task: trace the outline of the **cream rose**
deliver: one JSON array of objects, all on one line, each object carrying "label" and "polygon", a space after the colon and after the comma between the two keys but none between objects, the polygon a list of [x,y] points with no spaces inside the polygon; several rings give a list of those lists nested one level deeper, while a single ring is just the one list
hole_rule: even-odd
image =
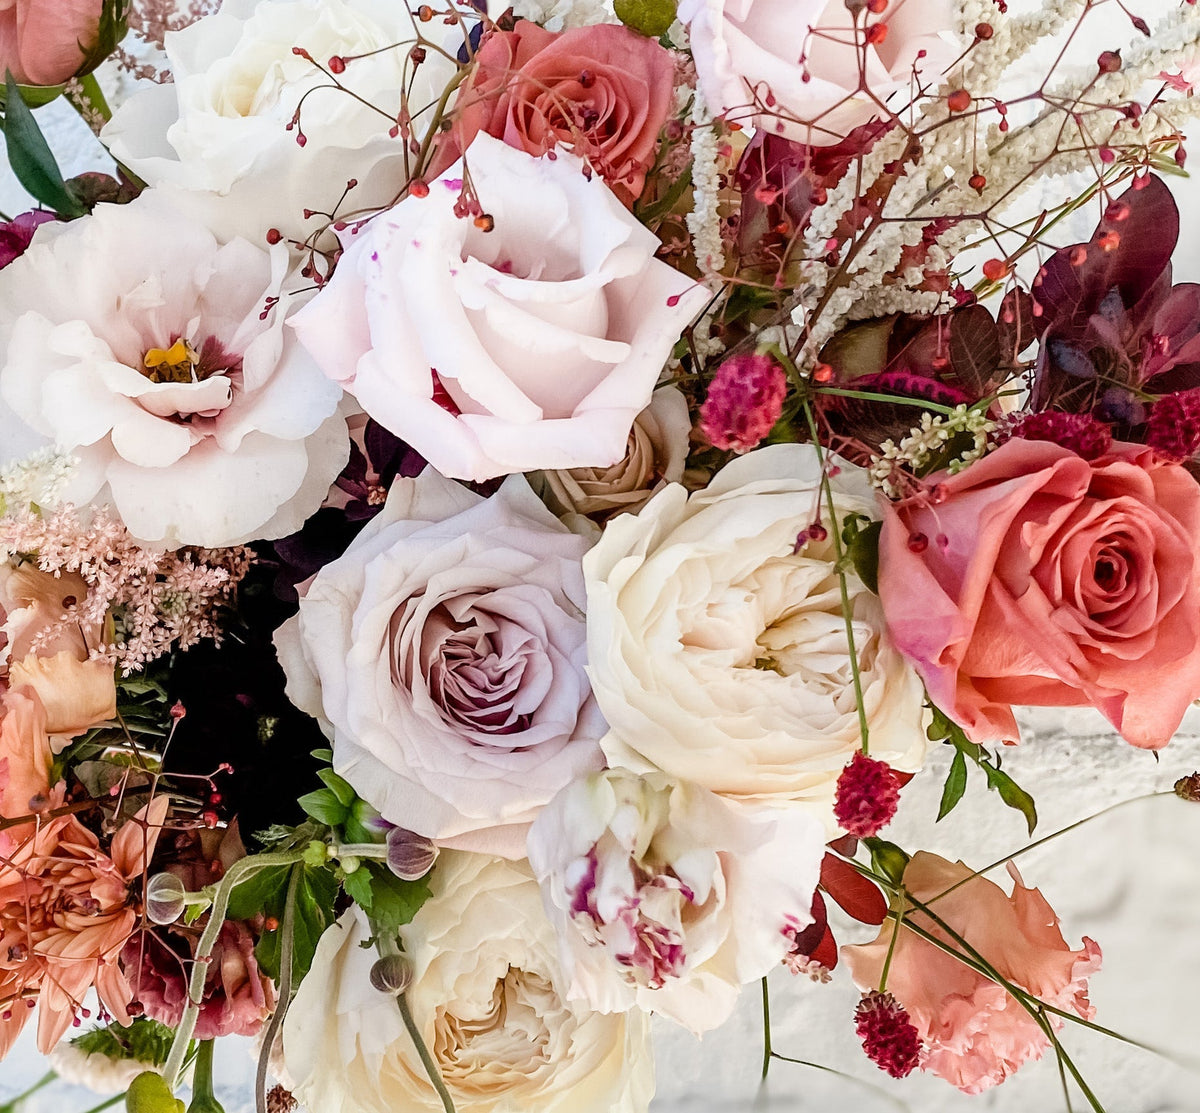
[{"label": "cream rose", "polygon": [[293,533],[317,509],[350,453],[339,388],[328,382],[282,324],[293,298],[283,287],[289,257],[282,245],[256,245],[237,238],[225,243],[150,190],[128,205],[99,205],[90,216],[72,223],[43,225],[26,253],[0,272],[0,394],[12,413],[0,417],[19,426],[17,442],[36,432],[77,459],[64,497],[77,504],[111,502],[132,534],[150,543],[220,547]]},{"label": "cream rose", "polygon": [[[271,226],[300,242],[323,227],[352,177],[358,180],[343,208],[354,212],[391,203],[405,179],[405,139],[388,134],[401,108],[403,88],[418,141],[432,116],[428,110],[455,74],[455,63],[432,48],[415,69],[408,54],[415,41],[415,18],[402,0],[225,0],[217,11],[166,37],[165,46],[174,81],[143,88],[119,108],[101,136],[114,155],[152,185],[176,187],[190,196],[184,200],[223,222],[221,230],[260,241]],[[333,57],[349,59],[338,78],[349,91],[338,91],[314,61],[326,66]],[[423,25],[429,34],[449,31],[439,23]],[[311,60],[293,53],[296,46],[308,52]],[[287,127],[299,110],[299,127]],[[318,214],[306,219],[305,208]]]},{"label": "cream rose", "polygon": [[[705,490],[690,495],[678,484],[660,491],[638,514],[614,518],[583,563],[588,593],[589,672],[596,697],[611,729],[602,744],[611,764],[642,772],[658,769],[736,800],[809,805],[832,833],[836,828],[831,811],[836,777],[861,743],[832,537],[792,552],[798,534],[810,524],[819,500],[820,462],[809,445],[776,445],[751,452],[727,465]],[[922,681],[888,640],[878,600],[850,570],[846,574],[872,756],[904,772],[919,769],[926,747]],[[862,470],[839,460],[840,471],[831,480],[839,520],[852,513],[875,516],[874,498]]]},{"label": "cream rose", "polygon": [[[966,44],[956,35],[957,7],[948,0],[892,0],[881,15],[865,13],[857,28],[844,0],[681,0],[677,16],[686,24],[702,93],[713,111],[803,143],[822,145],[836,144],[856,127],[886,113],[880,104],[895,93],[894,112],[910,101],[914,69],[923,83],[936,85],[944,71],[958,59]],[[878,42],[869,41],[862,27],[876,24],[886,25],[886,35]]]},{"label": "cream rose", "polygon": [[[640,1013],[613,1016],[594,1013],[564,997],[565,979],[557,961],[554,933],[542,910],[539,891],[525,864],[460,853],[443,854],[432,876],[433,897],[401,931],[403,946],[414,967],[407,995],[412,1014],[459,1113],[645,1113],[654,1089],[648,1018]],[[284,1057],[296,1096],[311,1113],[387,1113],[443,1109],[404,1027],[395,999],[372,988],[369,974],[378,954],[364,945],[373,934],[361,910],[354,907],[321,937],[312,966],[288,1012],[283,1031]]]},{"label": "cream rose", "polygon": [[[663,366],[682,330],[709,295],[692,280],[654,257],[660,242],[630,215],[598,176],[584,177],[581,160],[563,150],[538,158],[481,133],[458,163],[422,197],[413,196],[342,237],[347,246],[332,280],[291,323],[326,372],[355,396],[369,415],[408,443],[445,475],[477,481],[532,469],[610,466],[622,458],[634,418],[647,405]],[[493,224],[457,214],[465,163],[479,203]]]},{"label": "cream rose", "polygon": [[428,838],[523,858],[525,829],[539,808],[576,775],[603,765],[598,741],[605,729],[584,674],[585,653],[584,592],[580,561],[589,543],[566,529],[536,498],[523,477],[513,477],[487,500],[427,469],[416,480],[397,479],[384,507],[341,557],[318,572],[296,615],[275,636],[293,703],[324,721],[333,738],[334,766],[388,821]]},{"label": "cream rose", "polygon": [[537,473],[529,478],[550,507],[560,516],[577,515],[592,517],[602,521],[621,513],[635,512],[658,490],[670,482],[678,482],[682,479],[688,451],[691,421],[686,399],[676,387],[666,386],[655,391],[649,405],[635,417],[623,458],[609,466]]},{"label": "cream rose", "polygon": [[544,904],[558,934],[563,965],[571,978],[570,992],[604,1013],[636,1007],[672,1018],[698,1034],[724,1023],[734,1008],[741,985],[764,976],[784,959],[796,932],[807,926],[824,850],[824,826],[801,809],[739,808],[696,786],[670,783],[661,773],[639,777],[624,770],[606,770],[570,784],[538,815],[528,839],[530,863],[542,889]]}]

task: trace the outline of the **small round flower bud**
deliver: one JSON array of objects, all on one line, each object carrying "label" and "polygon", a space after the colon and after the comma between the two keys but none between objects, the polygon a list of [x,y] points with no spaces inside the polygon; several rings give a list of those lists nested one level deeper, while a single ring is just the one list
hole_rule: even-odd
[{"label": "small round flower bud", "polygon": [[387,865],[396,876],[405,881],[415,881],[425,876],[433,866],[438,854],[438,849],[429,839],[402,828],[394,828],[387,834]]},{"label": "small round flower bud", "polygon": [[145,909],[148,918],[157,925],[167,925],[175,922],[183,913],[186,907],[185,896],[186,890],[181,880],[172,873],[162,872],[151,877],[147,883],[145,893]]},{"label": "small round flower bud", "polygon": [[413,974],[411,961],[405,956],[400,954],[393,954],[381,958],[372,965],[369,977],[372,985],[376,990],[384,994],[397,995],[403,993],[411,983]]}]

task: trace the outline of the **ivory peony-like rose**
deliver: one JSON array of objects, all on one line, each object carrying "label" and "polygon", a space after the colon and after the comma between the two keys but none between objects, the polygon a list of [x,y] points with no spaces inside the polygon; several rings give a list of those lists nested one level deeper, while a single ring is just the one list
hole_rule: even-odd
[{"label": "ivory peony-like rose", "polygon": [[529,478],[551,509],[561,516],[574,514],[591,517],[602,522],[620,513],[635,512],[657,491],[667,484],[681,481],[688,453],[691,420],[686,399],[676,386],[665,386],[656,390],[649,405],[634,419],[625,456],[611,466],[543,472]]},{"label": "ivory peony-like rose", "polygon": [[[922,673],[932,699],[978,741],[1019,737],[1011,705],[1096,706],[1133,745],[1157,749],[1167,744],[1190,703],[1200,695],[1200,568],[1195,557],[1195,540],[1200,534],[1200,486],[1182,466],[1161,463],[1146,447],[1116,443],[1106,455],[1090,461],[1057,444],[1015,438],[960,473],[937,477],[945,498],[934,508],[885,503],[880,548],[880,593],[891,637]],[[916,551],[910,540],[914,533],[945,540]]]},{"label": "ivory peony-like rose", "polygon": [[15,688],[26,685],[36,691],[46,714],[47,733],[74,736],[117,715],[114,668],[110,661],[89,658],[103,638],[98,623],[84,623],[72,616],[75,607],[83,604],[89,588],[81,576],[71,573],[52,574],[39,570],[32,561],[16,566],[0,565],[0,633],[4,636],[0,670],[7,673],[7,683]]},{"label": "ivory peony-like rose", "polygon": [[[806,804],[834,831],[832,805],[836,779],[861,742],[832,539],[811,542],[797,554],[792,551],[798,534],[811,524],[819,496],[820,462],[811,445],[774,445],[746,454],[724,467],[705,490],[690,495],[679,485],[666,486],[639,513],[613,519],[583,563],[588,593],[588,663],[594,692],[611,729],[602,744],[610,762],[642,773],[656,768],[736,800]],[[921,680],[887,638],[878,599],[849,571],[847,577],[872,756],[903,772],[919,769],[926,749]],[[874,513],[874,498],[861,470],[843,461],[831,482],[839,515]]]},{"label": "ivory peony-like rose", "polygon": [[[459,1113],[646,1113],[654,1088],[648,1017],[640,1013],[603,1016],[565,998],[566,980],[558,964],[554,934],[541,908],[539,890],[525,864],[454,852],[441,856],[430,880],[434,895],[400,933],[414,973],[407,997],[416,1023]],[[361,910],[353,907],[321,937],[312,966],[288,1012],[283,1029],[284,1056],[296,1096],[311,1113],[390,1113],[443,1109],[406,1032],[395,999],[372,988],[369,974],[378,954],[365,943],[373,934]]]},{"label": "ivory peony-like rose", "polygon": [[333,739],[334,766],[387,821],[431,839],[523,858],[525,829],[539,808],[574,776],[603,765],[598,741],[605,728],[585,677],[584,591],[580,561],[589,544],[555,520],[521,477],[513,477],[487,500],[427,469],[416,480],[396,479],[385,506],[340,558],[320,570],[300,604],[299,614],[277,632],[276,641],[293,703],[322,720]]},{"label": "ivory peony-like rose", "polygon": [[48,86],[66,82],[84,65],[86,51],[96,44],[104,0],[3,0],[0,4],[0,77],[7,69],[18,83]]},{"label": "ivory peony-like rose", "polygon": [[677,337],[709,295],[691,279],[654,258],[660,243],[627,212],[599,177],[585,178],[580,158],[565,152],[539,159],[480,133],[465,156],[472,187],[493,225],[456,214],[464,172],[461,163],[432,185],[428,197],[411,196],[365,225],[342,234],[347,247],[332,280],[291,322],[328,375],[354,395],[368,414],[418,451],[444,475],[478,481],[530,469],[610,466],[623,457],[633,419],[646,405]]},{"label": "ivory peony-like rose", "polygon": [[29,251],[0,272],[0,393],[17,418],[0,413],[6,424],[19,426],[10,444],[36,433],[78,459],[65,497],[78,504],[110,501],[134,536],[151,543],[216,547],[293,533],[315,511],[350,453],[338,388],[324,377],[282,324],[293,299],[282,287],[289,259],[285,248],[254,245],[238,238],[225,243],[149,191],[128,205],[99,205],[88,219],[41,227]]},{"label": "ivory peony-like rose", "polygon": [[530,864],[542,888],[544,904],[558,935],[563,965],[571,979],[569,994],[606,1013],[637,1007],[669,1017],[698,1034],[722,1024],[734,1009],[741,984],[763,977],[783,960],[796,933],[808,925],[825,843],[824,826],[804,811],[737,807],[696,786],[672,783],[660,773],[640,777],[623,770],[606,770],[570,784],[539,814],[529,833]]},{"label": "ivory peony-like rose", "polygon": [[522,19],[513,30],[489,33],[475,57],[475,69],[456,100],[454,125],[435,162],[435,174],[456,160],[481,131],[531,154],[541,155],[561,144],[584,158],[628,206],[641,195],[646,175],[653,163],[658,136],[672,106],[675,69],[671,54],[656,42],[619,25],[602,24],[555,33]]},{"label": "ivory peony-like rose", "polygon": [[[910,102],[914,68],[922,83],[937,85],[943,72],[959,58],[966,44],[956,35],[957,7],[948,0],[892,0],[879,16],[865,11],[857,27],[843,0],[681,0],[677,15],[687,26],[702,93],[714,113],[817,147],[840,142],[850,131],[875,117],[888,118],[882,103],[894,94],[891,111],[898,111]],[[879,41],[869,42],[863,27],[884,24],[887,31]]]},{"label": "ivory peony-like rose", "polygon": [[[841,952],[859,988],[875,989],[891,954],[886,986],[907,1012],[925,1044],[920,1066],[972,1094],[1001,1083],[1030,1058],[1039,1059],[1050,1043],[1036,1021],[1004,988],[904,927],[893,944],[894,921],[888,919],[871,944],[843,947]],[[1095,1011],[1087,996],[1087,977],[1100,968],[1100,948],[1085,936],[1081,949],[1073,952],[1063,939],[1055,913],[1039,890],[1026,888],[1012,863],[1008,868],[1015,885],[1011,896],[964,865],[923,851],[913,855],[902,876],[906,890],[974,948],[1004,978],[1048,1004],[1090,1020]],[[960,945],[927,914],[910,905],[906,919],[958,950]]]},{"label": "ivory peony-like rose", "polygon": [[[272,226],[287,238],[304,241],[325,226],[352,178],[357,182],[339,213],[388,205],[405,181],[405,138],[389,135],[406,89],[414,137],[420,140],[432,117],[429,109],[455,74],[455,64],[436,49],[427,49],[425,61],[414,68],[408,54],[415,42],[416,19],[403,0],[225,0],[217,10],[164,39],[173,82],[143,88],[118,109],[101,135],[113,155],[152,185],[176,187],[188,195],[180,202],[196,207],[225,235],[240,234],[258,243]],[[338,79],[348,91],[338,91],[321,68],[335,57],[348,59]],[[461,45],[461,32],[439,24],[424,24],[425,33],[452,33]],[[309,52],[310,59],[294,53],[296,47]],[[287,128],[298,112],[298,126]]]}]

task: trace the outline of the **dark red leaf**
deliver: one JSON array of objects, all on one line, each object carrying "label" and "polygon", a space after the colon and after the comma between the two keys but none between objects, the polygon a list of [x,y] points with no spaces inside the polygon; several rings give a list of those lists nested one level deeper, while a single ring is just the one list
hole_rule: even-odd
[{"label": "dark red leaf", "polygon": [[827,852],[822,860],[820,885],[847,914],[863,923],[877,925],[882,923],[887,913],[887,901],[882,892],[876,884],[863,876],[844,860]]},{"label": "dark red leaf", "polygon": [[955,311],[950,320],[949,353],[954,373],[959,382],[978,398],[990,392],[994,375],[1001,362],[1002,350],[999,330],[987,309],[977,303]]}]

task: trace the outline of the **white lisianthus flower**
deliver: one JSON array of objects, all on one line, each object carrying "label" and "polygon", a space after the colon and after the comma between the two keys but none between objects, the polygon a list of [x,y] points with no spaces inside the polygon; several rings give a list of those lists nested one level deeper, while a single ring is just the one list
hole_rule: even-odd
[{"label": "white lisianthus flower", "polygon": [[640,1008],[667,1016],[698,1034],[722,1024],[733,1011],[741,985],[764,976],[784,959],[796,932],[812,923],[811,906],[824,851],[825,827],[802,809],[749,808],[733,805],[694,785],[673,784],[660,773],[641,777],[624,770],[606,770],[570,784],[537,816],[528,839],[530,863],[542,887],[544,904],[559,936],[564,969],[571,975],[571,993],[603,1012]]},{"label": "white lisianthus flower", "polygon": [[99,205],[89,217],[67,224],[43,224],[29,250],[0,272],[0,395],[11,413],[0,412],[4,425],[18,430],[5,444],[26,440],[31,432],[76,458],[64,498],[77,504],[111,502],[132,534],[152,544],[218,547],[293,533],[316,510],[349,456],[349,435],[339,404],[342,392],[325,378],[283,324],[294,298],[283,287],[289,255],[282,245],[256,245],[239,238],[224,243],[150,190],[128,205]]},{"label": "white lisianthus flower", "polygon": [[[709,295],[694,280],[655,258],[661,243],[628,212],[598,175],[585,178],[581,159],[563,150],[538,158],[481,133],[458,162],[421,197],[413,196],[342,236],[346,248],[332,279],[291,323],[328,375],[354,395],[368,415],[408,443],[446,476],[478,481],[539,468],[608,467],[624,457],[633,420],[645,408],[676,340]],[[480,224],[456,211],[466,174],[490,222]]]},{"label": "white lisianthus flower", "polygon": [[[565,998],[565,979],[558,962],[554,933],[542,910],[539,890],[526,864],[455,852],[442,854],[430,879],[434,895],[399,934],[414,971],[406,996],[415,1021],[459,1113],[646,1113],[654,1088],[648,1017],[642,1014],[603,1015]],[[364,913],[355,906],[326,931],[283,1025],[284,1057],[295,1095],[310,1113],[391,1113],[443,1109],[403,1025],[395,998],[372,988],[369,975],[378,953],[364,946],[373,934]]]},{"label": "white lisianthus flower", "polygon": [[[859,723],[832,536],[793,552],[798,534],[811,524],[821,502],[819,458],[810,445],[772,445],[728,463],[706,489],[691,495],[679,484],[662,489],[638,514],[614,518],[586,559],[589,676],[610,730],[602,743],[610,762],[640,772],[660,770],[741,802],[804,803],[835,833],[832,805],[837,777],[860,745]],[[848,569],[846,573],[871,756],[902,772],[918,770],[926,752],[921,679],[888,639],[878,598]],[[874,496],[862,469],[831,457],[840,470],[830,479],[839,521],[821,518],[830,535],[850,513],[876,517]]]},{"label": "white lisianthus flower", "polygon": [[598,741],[605,729],[587,682],[582,558],[590,542],[566,529],[536,497],[523,477],[511,477],[490,499],[483,498],[427,468],[417,479],[396,479],[384,507],[341,557],[320,570],[300,603],[299,614],[279,629],[275,639],[293,703],[322,721],[333,740],[334,768],[390,822],[444,844],[523,858],[527,826],[541,806],[572,778],[604,764]]},{"label": "white lisianthus flower", "polygon": [[[217,11],[164,38],[173,81],[142,89],[119,108],[101,135],[113,155],[152,185],[169,185],[191,193],[190,203],[222,222],[222,232],[243,234],[257,242],[271,228],[301,242],[325,225],[352,177],[357,180],[342,209],[356,211],[390,204],[404,185],[406,140],[421,139],[433,120],[430,109],[457,72],[451,59],[432,47],[418,66],[410,58],[418,26],[450,44],[449,55],[463,43],[461,31],[435,23],[419,25],[403,0],[225,0]],[[391,135],[404,103],[413,118],[410,136]],[[338,90],[326,71],[332,58],[346,60],[337,80],[349,91]],[[220,195],[227,203],[217,205],[207,194]],[[306,219],[305,208],[318,214]]]}]

